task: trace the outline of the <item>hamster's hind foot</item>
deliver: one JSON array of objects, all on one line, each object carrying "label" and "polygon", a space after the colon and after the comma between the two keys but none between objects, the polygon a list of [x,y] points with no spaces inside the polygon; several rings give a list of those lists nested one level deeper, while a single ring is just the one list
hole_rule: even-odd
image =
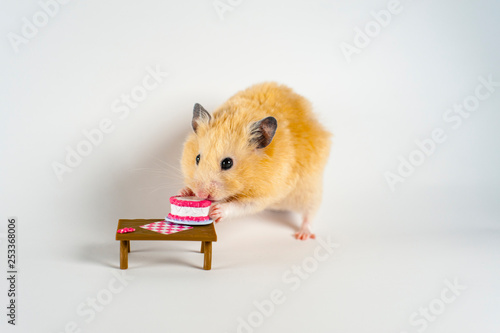
[{"label": "hamster's hind foot", "polygon": [[305,217],[300,228],[298,232],[295,233],[295,238],[299,240],[306,240],[310,238],[313,239],[316,237],[314,233],[312,233],[311,226],[310,222],[309,222],[307,217]]}]

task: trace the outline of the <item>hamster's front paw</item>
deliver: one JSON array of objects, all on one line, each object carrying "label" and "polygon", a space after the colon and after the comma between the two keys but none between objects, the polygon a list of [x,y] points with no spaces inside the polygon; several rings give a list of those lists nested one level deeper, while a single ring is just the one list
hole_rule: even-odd
[{"label": "hamster's front paw", "polygon": [[190,188],[186,187],[184,188],[179,191],[179,195],[183,197],[186,197],[195,196],[194,192],[190,189]]},{"label": "hamster's front paw", "polygon": [[209,213],[209,217],[217,223],[219,222],[226,216],[225,211],[225,206],[222,204],[213,204],[210,208]]}]

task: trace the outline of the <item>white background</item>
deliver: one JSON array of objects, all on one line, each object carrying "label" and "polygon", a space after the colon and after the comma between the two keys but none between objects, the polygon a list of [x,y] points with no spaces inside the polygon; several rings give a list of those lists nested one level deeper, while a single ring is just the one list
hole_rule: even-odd
[{"label": "white background", "polygon": [[[72,1],[62,6],[27,42],[13,47],[8,33],[21,34],[25,16],[30,22],[41,8],[37,1],[2,1],[0,12],[1,55],[0,104],[0,202],[1,270],[6,271],[6,226],[9,215],[19,217],[18,326],[6,324],[7,283],[0,279],[0,325],[2,332],[63,332],[74,323],[81,332],[238,332],[239,319],[253,318],[255,327],[240,328],[239,332],[442,332],[497,332],[500,328],[500,226],[499,87],[456,129],[442,118],[448,109],[473,95],[481,77],[500,82],[500,4],[496,1],[457,1],[401,0],[400,13],[348,61],[340,49],[343,42],[354,45],[355,31],[375,20],[370,14],[387,8],[387,1],[232,1],[231,9],[219,16],[212,1]],[[298,226],[297,217],[288,214],[264,213],[217,224],[218,242],[214,244],[212,271],[202,271],[198,243],[133,243],[126,274],[131,281],[109,300],[107,290],[119,271],[119,254],[114,232],[118,218],[157,218],[169,213],[168,198],[182,186],[179,163],[183,140],[190,131],[192,106],[197,101],[211,111],[233,94],[251,84],[271,80],[286,84],[311,100],[320,119],[335,135],[325,179],[323,206],[315,221],[318,238],[332,240],[340,246],[321,263],[313,259],[319,241],[296,242],[291,235]],[[81,131],[95,129],[103,119],[110,118],[115,129],[59,182],[52,163],[65,163],[68,146],[74,149],[85,139]],[[434,128],[441,128],[448,138],[392,191],[383,174],[397,171],[400,156],[407,159],[418,148],[414,141],[429,139]],[[113,102],[140,85],[149,68],[157,68],[169,74],[124,120],[112,111]],[[254,302],[264,302],[274,289],[282,291],[286,300],[268,316],[258,315]],[[439,298],[453,280],[466,287],[448,305]],[[77,309],[98,296],[105,303],[94,316],[78,314]],[[298,287],[289,281],[293,265],[310,271]],[[423,323],[418,311],[431,305],[436,315]]]}]

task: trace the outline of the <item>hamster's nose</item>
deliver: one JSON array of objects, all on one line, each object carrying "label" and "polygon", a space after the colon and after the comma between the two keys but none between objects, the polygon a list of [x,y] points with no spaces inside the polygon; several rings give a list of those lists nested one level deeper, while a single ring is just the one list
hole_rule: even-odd
[{"label": "hamster's nose", "polygon": [[208,199],[209,197],[210,196],[208,191],[204,190],[200,190],[195,193],[195,195],[199,198],[204,199]]}]

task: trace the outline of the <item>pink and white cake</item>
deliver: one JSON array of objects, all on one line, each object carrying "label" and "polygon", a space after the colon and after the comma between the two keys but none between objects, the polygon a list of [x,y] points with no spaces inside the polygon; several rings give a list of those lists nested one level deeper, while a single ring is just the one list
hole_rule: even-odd
[{"label": "pink and white cake", "polygon": [[170,198],[171,211],[166,218],[167,221],[183,224],[194,225],[203,225],[212,223],[209,217],[209,212],[211,201],[194,197],[188,197],[174,196]]}]

